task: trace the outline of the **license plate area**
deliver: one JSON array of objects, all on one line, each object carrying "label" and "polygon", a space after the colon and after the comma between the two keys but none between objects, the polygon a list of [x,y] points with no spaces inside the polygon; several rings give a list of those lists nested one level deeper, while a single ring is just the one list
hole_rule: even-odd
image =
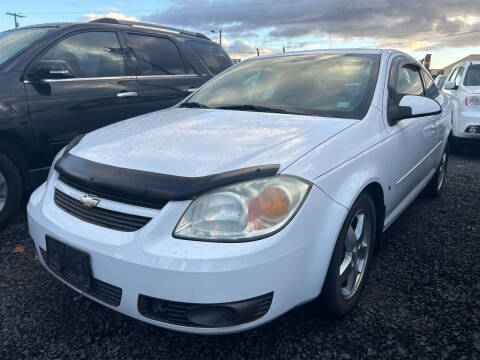
[{"label": "license plate area", "polygon": [[91,286],[92,273],[91,268],[90,257],[88,253],[79,250],[65,244],[57,240],[47,236],[46,238],[47,254],[47,262],[50,269],[56,274],[80,290],[86,292],[90,290]]}]

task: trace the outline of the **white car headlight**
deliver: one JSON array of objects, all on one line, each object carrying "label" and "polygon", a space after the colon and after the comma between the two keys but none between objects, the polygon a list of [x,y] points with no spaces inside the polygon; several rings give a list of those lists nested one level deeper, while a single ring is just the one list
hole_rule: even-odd
[{"label": "white car headlight", "polygon": [[247,181],[221,187],[210,191],[193,200],[178,223],[173,233],[174,237],[185,239],[226,242],[235,242],[256,240],[271,235],[286,226],[300,208],[311,187],[310,183],[297,177],[286,175],[275,176]]},{"label": "white car headlight", "polygon": [[480,94],[474,94],[466,96],[465,101],[465,105],[472,107],[480,107]]},{"label": "white car headlight", "polygon": [[65,151],[68,146],[66,146],[60,150],[54,158],[48,174],[47,181],[48,184],[50,180],[54,173],[55,172],[54,167],[57,161],[62,157],[65,152]]}]

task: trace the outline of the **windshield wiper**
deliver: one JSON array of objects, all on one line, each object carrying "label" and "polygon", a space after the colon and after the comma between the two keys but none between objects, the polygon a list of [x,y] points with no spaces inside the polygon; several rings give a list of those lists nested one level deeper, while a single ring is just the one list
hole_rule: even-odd
[{"label": "windshield wiper", "polygon": [[307,115],[305,114],[300,112],[290,111],[285,109],[273,107],[261,106],[249,104],[244,104],[240,105],[231,105],[217,106],[213,109],[233,110],[248,111],[263,112],[280,113],[284,114],[288,114]]},{"label": "windshield wiper", "polygon": [[185,102],[181,104],[180,103],[180,107],[193,108],[199,108],[206,109],[210,109],[210,107],[206,105],[200,103],[194,102]]}]

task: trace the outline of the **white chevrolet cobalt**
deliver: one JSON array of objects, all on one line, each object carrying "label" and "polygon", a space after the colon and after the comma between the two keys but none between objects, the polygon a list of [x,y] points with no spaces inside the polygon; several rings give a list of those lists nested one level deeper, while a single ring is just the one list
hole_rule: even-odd
[{"label": "white chevrolet cobalt", "polygon": [[452,106],[452,122],[453,126],[452,133],[452,139],[457,143],[461,140],[477,140],[480,145],[480,62],[466,62],[458,65],[449,74],[448,79],[444,84],[443,91],[451,96]]},{"label": "white chevrolet cobalt", "polygon": [[447,141],[451,128],[451,109],[446,94],[439,93],[431,77],[417,61],[398,51],[362,50],[342,50],[283,54],[250,59],[220,74],[174,108],[144,115],[103,128],[77,139],[57,155],[46,183],[32,194],[28,207],[29,229],[42,264],[60,280],[91,299],[134,318],[174,330],[206,334],[234,333],[264,324],[295,307],[318,297],[319,309],[336,317],[346,316],[358,300],[376,241],[423,189],[437,196],[444,183],[447,161]]}]

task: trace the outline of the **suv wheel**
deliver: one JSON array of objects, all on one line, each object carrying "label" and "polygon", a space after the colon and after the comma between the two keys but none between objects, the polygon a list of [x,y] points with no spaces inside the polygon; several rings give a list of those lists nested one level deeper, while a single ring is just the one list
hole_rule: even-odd
[{"label": "suv wheel", "polygon": [[19,208],[22,199],[23,187],[20,175],[18,170],[9,158],[4,154],[0,152],[0,230],[4,228],[7,223]]}]

